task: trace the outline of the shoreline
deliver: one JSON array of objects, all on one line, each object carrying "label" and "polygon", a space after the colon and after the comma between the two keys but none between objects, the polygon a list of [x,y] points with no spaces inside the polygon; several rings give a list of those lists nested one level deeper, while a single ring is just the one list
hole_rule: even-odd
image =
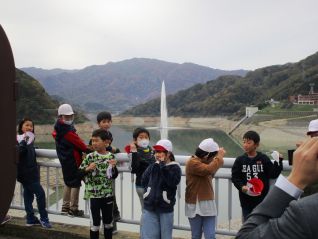
[{"label": "shoreline", "polygon": [[[240,143],[244,133],[249,130],[253,130],[259,133],[261,138],[261,149],[270,150],[283,150],[295,148],[295,143],[306,139],[306,134],[309,120],[304,121],[300,124],[293,125],[289,119],[277,119],[275,120],[265,121],[257,123],[242,123],[232,134],[232,138]],[[168,117],[168,125],[174,127],[185,127],[199,129],[218,129],[227,133],[231,131],[238,121],[230,120],[224,117],[196,117],[198,118]],[[113,116],[113,126],[132,126],[159,127],[160,123],[160,117],[123,117]],[[53,130],[53,125],[36,125],[37,142],[46,142],[47,138],[51,138],[51,134]],[[75,121],[75,126],[79,135],[89,135],[97,126],[96,122],[92,121],[76,124],[76,118]]]}]

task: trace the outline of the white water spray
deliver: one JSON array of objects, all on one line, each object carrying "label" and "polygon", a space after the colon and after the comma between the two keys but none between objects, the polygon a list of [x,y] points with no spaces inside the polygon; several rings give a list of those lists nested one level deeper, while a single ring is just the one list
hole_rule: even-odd
[{"label": "white water spray", "polygon": [[165,84],[163,80],[162,84],[161,93],[161,98],[160,115],[160,135],[161,139],[168,139],[168,115],[167,110],[166,99]]}]

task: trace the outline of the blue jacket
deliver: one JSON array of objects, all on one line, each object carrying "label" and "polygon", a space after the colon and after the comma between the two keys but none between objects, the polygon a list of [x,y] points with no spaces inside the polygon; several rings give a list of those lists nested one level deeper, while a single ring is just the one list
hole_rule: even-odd
[{"label": "blue jacket", "polygon": [[143,175],[142,180],[142,184],[145,189],[144,200],[144,207],[146,210],[158,212],[163,213],[173,212],[176,199],[176,194],[177,186],[180,182],[181,178],[181,169],[178,163],[173,161],[165,165],[163,162],[158,163],[158,162],[151,164],[146,170]]},{"label": "blue jacket", "polygon": [[36,154],[35,149],[33,143],[27,145],[26,141],[22,140],[18,145],[19,153],[19,160],[17,170],[17,181],[18,181],[23,184],[28,184],[41,181],[40,180],[39,169],[36,160]]}]

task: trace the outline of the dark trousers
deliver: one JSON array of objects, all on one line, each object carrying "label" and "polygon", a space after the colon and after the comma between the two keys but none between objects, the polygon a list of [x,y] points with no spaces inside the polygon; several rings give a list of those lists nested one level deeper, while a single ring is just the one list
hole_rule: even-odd
[{"label": "dark trousers", "polygon": [[113,197],[110,197],[106,198],[91,198],[90,200],[91,220],[90,237],[91,239],[95,239],[99,238],[99,231],[101,219],[102,219],[104,227],[104,235],[105,239],[112,239],[112,235],[113,225],[112,226],[113,216],[112,214],[113,210]]},{"label": "dark trousers", "polygon": [[35,194],[40,217],[43,221],[48,219],[48,215],[46,209],[45,193],[42,187],[39,182],[33,182],[35,183],[22,184],[24,191],[24,200],[25,210],[27,214],[27,220],[31,222],[34,218],[34,210],[32,204],[34,200],[34,196]]}]

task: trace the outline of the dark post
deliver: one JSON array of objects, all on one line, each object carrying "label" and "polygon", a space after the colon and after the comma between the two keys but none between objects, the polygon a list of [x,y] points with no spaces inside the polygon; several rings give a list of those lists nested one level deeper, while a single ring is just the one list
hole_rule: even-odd
[{"label": "dark post", "polygon": [[1,147],[0,168],[0,187],[1,191],[0,202],[0,221],[1,223],[10,206],[14,191],[16,180],[16,164],[17,160],[16,145],[16,93],[15,89],[16,85],[15,72],[15,66],[12,51],[9,42],[1,25],[0,26],[0,79],[1,83],[0,102],[0,109],[1,113],[0,120],[1,130],[0,143]]}]

